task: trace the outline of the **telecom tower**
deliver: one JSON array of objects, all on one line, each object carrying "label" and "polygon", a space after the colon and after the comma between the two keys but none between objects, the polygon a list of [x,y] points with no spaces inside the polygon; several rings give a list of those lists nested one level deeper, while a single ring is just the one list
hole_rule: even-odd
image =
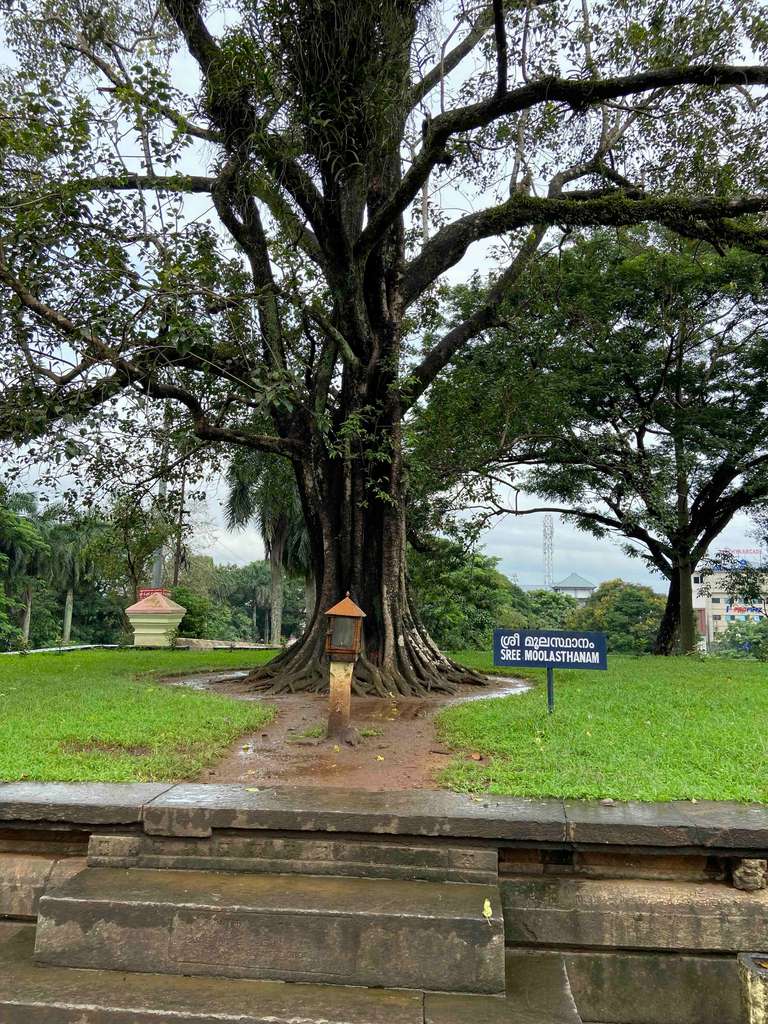
[{"label": "telecom tower", "polygon": [[554,516],[550,513],[546,513],[543,518],[543,548],[544,570],[544,584],[545,588],[550,588],[554,585],[553,570],[554,538]]}]

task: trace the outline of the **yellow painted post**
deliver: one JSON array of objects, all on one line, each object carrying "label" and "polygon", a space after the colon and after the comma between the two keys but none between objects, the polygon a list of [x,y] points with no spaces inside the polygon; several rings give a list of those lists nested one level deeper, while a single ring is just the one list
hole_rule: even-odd
[{"label": "yellow painted post", "polygon": [[347,662],[330,661],[330,686],[329,709],[327,731],[327,738],[348,741],[351,734],[351,686],[355,663]]}]

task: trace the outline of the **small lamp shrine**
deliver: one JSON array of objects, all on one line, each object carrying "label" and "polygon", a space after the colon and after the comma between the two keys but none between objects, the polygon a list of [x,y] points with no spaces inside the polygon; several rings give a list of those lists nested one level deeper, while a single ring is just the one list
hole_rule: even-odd
[{"label": "small lamp shrine", "polygon": [[351,686],[355,662],[362,648],[362,622],[366,615],[351,599],[348,591],[345,598],[326,611],[328,622],[325,649],[330,659],[330,695],[327,737],[351,743],[357,742],[357,735],[350,725],[351,715]]}]

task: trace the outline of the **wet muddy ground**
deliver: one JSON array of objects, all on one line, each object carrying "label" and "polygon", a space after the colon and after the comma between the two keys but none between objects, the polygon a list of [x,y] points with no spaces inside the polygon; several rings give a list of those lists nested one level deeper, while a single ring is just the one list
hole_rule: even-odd
[{"label": "wet muddy ground", "polygon": [[491,679],[487,687],[463,686],[454,696],[420,699],[353,697],[353,723],[363,737],[359,747],[330,744],[318,735],[324,728],[327,710],[327,694],[304,694],[270,697],[246,691],[243,681],[248,672],[218,672],[164,680],[169,685],[184,685],[247,700],[258,699],[277,708],[276,718],[259,732],[242,737],[216,766],[206,770],[196,781],[215,783],[242,783],[260,788],[276,785],[314,785],[376,790],[435,788],[435,776],[447,765],[453,753],[437,742],[434,718],[440,709],[455,703],[523,692],[531,684],[515,679]]}]

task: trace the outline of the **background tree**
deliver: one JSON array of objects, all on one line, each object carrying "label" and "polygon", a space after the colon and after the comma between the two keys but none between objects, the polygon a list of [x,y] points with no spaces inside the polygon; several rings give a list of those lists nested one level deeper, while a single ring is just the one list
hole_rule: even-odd
[{"label": "background tree", "polygon": [[25,627],[25,634],[14,622],[17,611],[17,599],[19,590],[24,587],[32,567],[46,552],[45,540],[29,515],[29,511],[35,507],[30,495],[13,495],[0,484],[0,573],[3,583],[0,605],[0,637],[6,645],[21,637],[27,642],[29,638],[31,607],[25,601],[23,623]]},{"label": "background tree", "polygon": [[534,628],[551,629],[565,629],[576,612],[579,606],[579,602],[569,595],[549,590],[533,590],[526,593],[530,614],[530,623]]},{"label": "background tree", "polygon": [[261,534],[271,571],[270,596],[270,641],[274,647],[282,643],[283,610],[283,570],[292,573],[301,572],[307,581],[306,591],[308,622],[314,611],[314,602],[308,603],[314,587],[312,575],[307,533],[294,475],[288,463],[271,456],[247,454],[243,453],[233,459],[228,472],[229,492],[226,504],[227,521],[230,528],[242,527],[253,520]]},{"label": "background tree", "polygon": [[530,607],[526,594],[496,568],[498,560],[478,552],[467,552],[461,545],[443,538],[430,538],[429,545],[423,552],[409,551],[408,567],[412,588],[414,609],[434,640],[443,650],[490,649],[494,627],[517,627],[530,625]]},{"label": "background tree", "polygon": [[[11,438],[46,437],[45,452],[74,460],[89,458],[88,438],[122,430],[137,437],[136,417],[149,401],[172,403],[175,429],[195,435],[218,465],[235,446],[282,456],[293,466],[310,540],[319,607],[328,607],[348,589],[366,612],[366,644],[379,660],[358,659],[356,689],[407,693],[445,689],[474,676],[446,659],[411,613],[406,587],[402,419],[456,355],[502,317],[501,297],[523,303],[522,271],[558,229],[655,221],[692,236],[765,250],[767,66],[741,63],[745,49],[765,62],[768,36],[763,5],[748,1],[736,7],[665,0],[650,10],[639,0],[613,5],[494,2],[472,13],[461,5],[401,0],[247,0],[208,23],[199,0],[59,3],[52,18],[47,0],[32,0],[5,13],[6,45],[14,55],[2,87],[0,267],[3,382],[0,435]],[[476,242],[486,241],[495,281],[474,311],[445,330],[429,330],[436,286]],[[322,687],[323,622],[316,613],[302,642],[253,677],[255,683],[295,689]],[[181,51],[189,94],[170,84]],[[457,210],[456,196],[469,191],[471,212]]]},{"label": "background tree", "polygon": [[768,661],[768,618],[758,622],[737,621],[729,623],[725,630],[717,636],[713,645],[713,653],[721,657]]},{"label": "background tree", "polygon": [[49,536],[51,554],[50,573],[52,585],[64,591],[64,605],[61,635],[61,643],[69,644],[71,636],[76,592],[85,578],[94,574],[95,568],[93,560],[97,535],[106,528],[104,521],[96,516],[71,517],[60,514],[59,521],[52,526]]},{"label": "background tree", "polygon": [[105,526],[94,539],[92,548],[93,558],[98,561],[102,577],[131,603],[137,599],[139,588],[148,582],[155,553],[175,534],[176,526],[167,513],[167,509],[155,501],[150,500],[143,507],[128,497],[120,497],[105,514]]},{"label": "background tree", "polygon": [[36,592],[45,587],[45,578],[51,571],[51,558],[50,535],[58,513],[55,507],[41,509],[36,496],[31,492],[19,492],[6,495],[5,542],[7,593],[16,597],[21,606],[20,623],[21,639],[24,644],[30,643],[33,601]]},{"label": "background tree", "polygon": [[[721,255],[680,240],[633,234],[608,235],[603,232],[539,263],[531,272],[525,312],[512,312],[507,326],[467,352],[434,388],[413,430],[416,460],[429,465],[434,487],[446,480],[458,481],[457,503],[479,505],[482,521],[499,514],[555,511],[592,534],[620,536],[626,553],[640,557],[669,581],[668,600],[655,645],[656,653],[670,654],[678,631],[683,652],[694,650],[692,573],[712,543],[737,513],[765,501],[768,490],[768,308],[764,287],[767,264],[763,257],[734,250]],[[519,503],[519,490],[544,499]],[[476,296],[461,292],[458,301],[476,303]]]},{"label": "background tree", "polygon": [[607,632],[609,652],[638,654],[649,653],[652,649],[659,622],[665,607],[664,599],[647,587],[616,579],[602,583],[593,593],[583,606],[573,612],[568,621],[569,628],[580,630],[597,630]]},{"label": "background tree", "polygon": [[218,567],[214,589],[214,593],[218,600],[238,609],[242,609],[250,621],[249,635],[254,641],[269,638],[269,624],[271,572],[267,563],[259,561],[249,563],[244,566],[231,565]]}]

